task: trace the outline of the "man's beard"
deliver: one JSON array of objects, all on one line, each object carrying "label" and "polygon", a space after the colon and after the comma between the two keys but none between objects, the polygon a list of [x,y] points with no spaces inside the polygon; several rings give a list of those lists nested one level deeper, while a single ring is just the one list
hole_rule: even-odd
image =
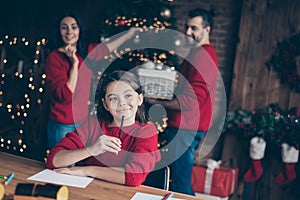
[{"label": "man's beard", "polygon": [[191,46],[192,46],[192,47],[197,45],[198,43],[198,42],[194,36],[195,35],[190,35],[192,36],[187,36],[186,39],[186,43]]}]

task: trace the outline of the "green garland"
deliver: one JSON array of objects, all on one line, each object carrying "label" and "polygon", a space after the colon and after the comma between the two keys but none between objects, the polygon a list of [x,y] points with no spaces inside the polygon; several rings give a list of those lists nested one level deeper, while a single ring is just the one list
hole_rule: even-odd
[{"label": "green garland", "polygon": [[300,77],[298,73],[297,72],[297,62],[296,57],[300,55],[300,33],[299,33],[295,35],[294,35],[282,42],[278,43],[277,47],[277,51],[275,53],[271,58],[269,64],[268,62],[268,67],[271,67],[270,66],[279,73],[282,83],[288,84],[292,90],[293,90],[298,93],[300,93]]},{"label": "green garland", "polygon": [[241,109],[233,112],[228,112],[224,128],[225,132],[229,132],[242,135],[246,139],[250,139],[256,136],[263,137],[267,141],[271,141],[279,146],[283,143],[287,143],[299,149],[300,145],[300,108],[293,108],[288,111],[283,110],[276,104],[270,104],[267,108],[263,109],[250,111]]}]

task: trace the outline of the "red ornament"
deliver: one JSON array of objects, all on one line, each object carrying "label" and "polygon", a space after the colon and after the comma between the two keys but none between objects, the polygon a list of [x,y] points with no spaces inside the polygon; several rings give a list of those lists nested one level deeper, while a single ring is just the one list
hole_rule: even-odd
[{"label": "red ornament", "polygon": [[124,26],[126,24],[126,20],[120,20],[119,23],[119,25]]}]

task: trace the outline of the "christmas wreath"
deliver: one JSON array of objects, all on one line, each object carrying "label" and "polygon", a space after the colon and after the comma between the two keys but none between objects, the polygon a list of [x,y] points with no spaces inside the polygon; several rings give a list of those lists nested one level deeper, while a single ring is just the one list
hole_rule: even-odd
[{"label": "christmas wreath", "polygon": [[300,77],[298,73],[297,67],[297,58],[300,54],[300,33],[294,35],[287,39],[282,42],[278,43],[277,48],[277,50],[273,56],[271,57],[270,62],[268,66],[272,66],[274,70],[275,70],[279,73],[281,81],[289,85],[291,89],[298,93],[300,93]]}]

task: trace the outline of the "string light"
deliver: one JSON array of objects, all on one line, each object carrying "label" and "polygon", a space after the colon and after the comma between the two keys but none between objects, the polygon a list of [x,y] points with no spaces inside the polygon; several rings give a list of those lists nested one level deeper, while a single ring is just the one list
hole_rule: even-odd
[{"label": "string light", "polygon": [[[18,151],[22,153],[27,149],[27,145],[24,143],[23,138],[25,134],[26,134],[24,130],[26,118],[27,118],[31,115],[33,110],[29,110],[29,109],[33,103],[41,104],[45,85],[45,81],[46,75],[41,73],[40,80],[37,76],[37,73],[34,73],[33,68],[38,69],[38,65],[43,63],[44,60],[41,60],[43,55],[43,49],[47,42],[47,41],[44,37],[39,41],[34,42],[30,42],[26,37],[11,37],[10,35],[6,34],[2,40],[0,37],[1,53],[1,59],[0,63],[4,69],[0,76],[0,107],[4,107],[9,115],[11,120],[19,126],[21,126],[17,131],[17,137],[8,138],[0,137],[0,148],[4,148],[8,150]],[[6,90],[6,84],[10,83],[9,79],[12,79],[16,85],[23,85],[24,79],[28,80],[28,87],[29,91],[23,94],[23,100],[21,97],[20,101],[24,101],[23,103],[17,103],[7,102],[4,95],[8,93]],[[5,50],[15,46],[28,48],[33,46],[34,46],[35,50],[33,53],[33,59],[25,58],[29,60],[19,61],[19,66],[14,66],[14,58],[11,59],[7,54],[10,52]],[[38,93],[34,92],[35,88],[38,88]],[[27,67],[23,73],[23,66]],[[36,99],[35,101],[31,101],[31,99]],[[23,82],[18,83],[18,80]],[[23,90],[26,91],[26,88]],[[14,99],[10,101],[14,101]]]}]

